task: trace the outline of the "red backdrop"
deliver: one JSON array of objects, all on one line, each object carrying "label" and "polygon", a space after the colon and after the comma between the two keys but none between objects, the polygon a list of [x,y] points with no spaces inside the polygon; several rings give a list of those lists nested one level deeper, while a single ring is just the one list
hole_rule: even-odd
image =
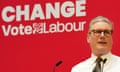
[{"label": "red backdrop", "polygon": [[[86,40],[87,30],[89,23],[90,20],[95,17],[101,15],[109,18],[114,24],[113,42],[114,41],[112,52],[120,56],[120,46],[119,42],[120,38],[120,28],[120,11],[119,6],[120,8],[119,0],[87,0],[86,9],[87,14],[86,15],[83,19],[86,20],[87,24],[86,22],[85,28],[83,32],[77,31],[79,32],[73,32],[75,31],[70,32],[66,32],[49,34],[41,34],[29,35],[19,36],[21,35],[15,36],[9,36],[5,37],[2,30],[1,25],[4,23],[0,16],[0,72],[53,72],[54,65],[59,61],[62,60],[63,63],[58,67],[56,68],[56,72],[70,72],[72,67],[73,66],[83,60],[89,57],[90,55],[90,49],[89,45]],[[0,0],[0,15],[1,13],[2,9],[6,6],[11,6],[15,7],[16,5],[20,5],[22,6],[26,4],[28,4],[32,6],[37,3],[43,5],[48,2],[51,3],[59,2],[61,3],[65,1],[59,0],[41,0]],[[81,17],[77,17],[73,16],[69,18],[66,18],[62,17],[59,19],[53,19],[45,20],[49,23],[55,22],[58,20],[65,23],[66,22],[70,22],[77,21],[81,20]],[[30,22],[20,21],[22,22],[14,22],[16,21],[10,23],[13,25],[15,25],[15,23],[22,23],[27,25],[28,23],[28,26]],[[38,22],[41,20],[36,20],[33,22]],[[72,1],[75,2],[74,0]]]}]

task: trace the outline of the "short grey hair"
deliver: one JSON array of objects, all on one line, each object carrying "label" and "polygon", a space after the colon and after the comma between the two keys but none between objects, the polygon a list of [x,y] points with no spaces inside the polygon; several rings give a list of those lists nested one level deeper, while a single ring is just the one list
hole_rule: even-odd
[{"label": "short grey hair", "polygon": [[113,31],[113,23],[107,18],[103,16],[98,16],[96,17],[90,21],[89,27],[88,31],[91,31],[92,24],[93,25],[97,22],[105,22],[109,24],[110,24],[110,25]]}]

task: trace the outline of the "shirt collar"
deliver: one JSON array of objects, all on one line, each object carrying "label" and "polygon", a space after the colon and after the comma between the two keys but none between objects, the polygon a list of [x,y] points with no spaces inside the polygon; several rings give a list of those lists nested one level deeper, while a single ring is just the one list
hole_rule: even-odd
[{"label": "shirt collar", "polygon": [[[111,55],[112,56],[111,52],[110,52],[106,54],[101,56],[102,59],[104,59],[102,60],[107,59],[106,63],[108,63],[110,60]],[[91,56],[91,64],[94,64],[97,58],[97,55],[96,57],[93,53]]]}]

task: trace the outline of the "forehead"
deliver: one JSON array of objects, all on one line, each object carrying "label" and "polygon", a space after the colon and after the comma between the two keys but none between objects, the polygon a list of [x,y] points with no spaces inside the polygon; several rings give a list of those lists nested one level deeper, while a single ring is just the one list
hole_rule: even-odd
[{"label": "forehead", "polygon": [[111,30],[112,29],[111,25],[105,22],[104,22],[100,21],[102,22],[97,22],[92,25],[91,28],[92,29],[96,29],[107,30]]}]

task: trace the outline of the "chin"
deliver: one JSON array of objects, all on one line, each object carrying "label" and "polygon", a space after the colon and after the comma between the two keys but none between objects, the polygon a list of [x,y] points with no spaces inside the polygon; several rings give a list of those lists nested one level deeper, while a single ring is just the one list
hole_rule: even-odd
[{"label": "chin", "polygon": [[97,48],[97,53],[101,55],[107,54],[106,53],[106,47],[100,46],[98,47]]},{"label": "chin", "polygon": [[102,52],[104,51],[100,52],[102,51],[98,52],[99,56],[100,54],[101,56],[106,54],[106,52]]},{"label": "chin", "polygon": [[95,48],[100,49],[106,49],[108,47],[101,45],[99,45]]}]

